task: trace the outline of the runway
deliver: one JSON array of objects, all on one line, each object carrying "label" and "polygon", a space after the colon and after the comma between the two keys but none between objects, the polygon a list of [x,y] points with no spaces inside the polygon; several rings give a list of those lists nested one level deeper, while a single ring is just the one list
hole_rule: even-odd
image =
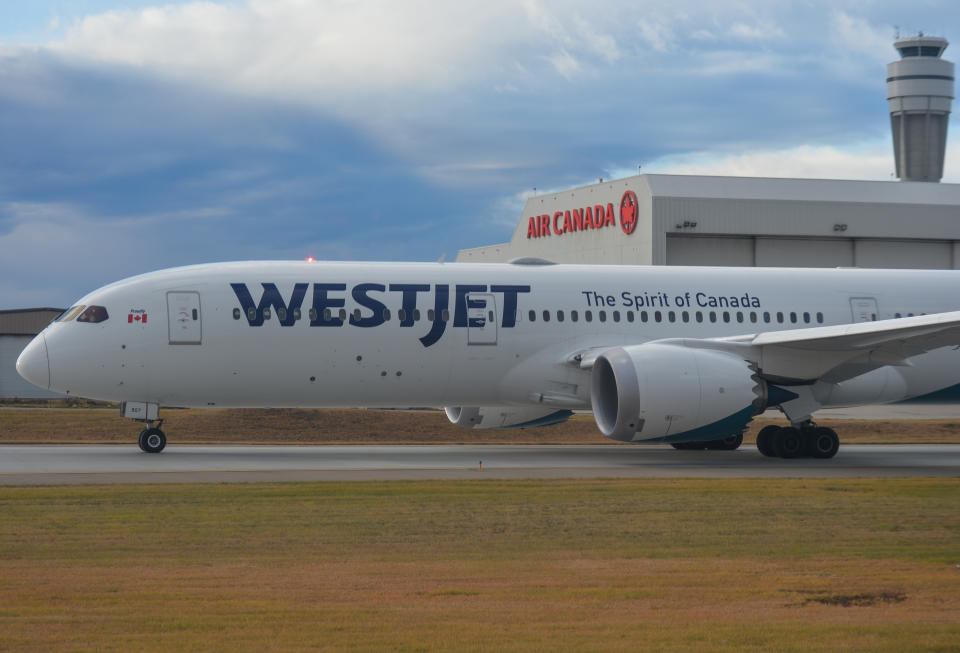
[{"label": "runway", "polygon": [[800,459],[788,460],[763,458],[753,446],[734,451],[677,451],[665,446],[504,446],[500,445],[376,446],[171,446],[159,455],[144,454],[134,446],[121,445],[29,446],[0,446],[0,485],[51,485],[117,483],[194,483],[279,481],[576,478],[753,477],[757,478],[890,477],[960,477],[960,445],[847,445],[831,460]]}]

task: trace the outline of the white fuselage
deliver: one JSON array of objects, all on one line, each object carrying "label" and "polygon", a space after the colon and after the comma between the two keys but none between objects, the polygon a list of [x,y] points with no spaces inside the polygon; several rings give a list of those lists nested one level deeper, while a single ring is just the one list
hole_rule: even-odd
[{"label": "white fuselage", "polygon": [[[567,398],[569,408],[590,408],[590,372],[569,363],[568,356],[590,348],[632,345],[665,338],[710,338],[947,312],[960,309],[960,272],[842,269],[703,268],[563,265],[249,262],[191,266],[141,275],[102,288],[79,300],[78,305],[103,307],[110,317],[98,322],[58,321],[40,335],[49,361],[49,389],[108,401],[134,401],[175,406],[257,407],[515,405],[536,404],[545,393]],[[960,383],[960,354],[953,348],[942,348],[915,358],[901,373],[908,383],[904,395],[915,396]]]}]

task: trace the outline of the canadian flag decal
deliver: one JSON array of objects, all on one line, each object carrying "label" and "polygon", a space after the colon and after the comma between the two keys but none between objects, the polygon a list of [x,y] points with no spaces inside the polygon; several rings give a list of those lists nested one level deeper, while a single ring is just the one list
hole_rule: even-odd
[{"label": "canadian flag decal", "polygon": [[134,323],[147,324],[147,312],[140,310],[133,310],[128,315],[128,323]]}]

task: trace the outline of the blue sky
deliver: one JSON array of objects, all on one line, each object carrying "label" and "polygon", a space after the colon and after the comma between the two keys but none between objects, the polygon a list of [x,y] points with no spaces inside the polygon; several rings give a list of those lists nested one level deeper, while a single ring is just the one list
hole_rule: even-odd
[{"label": "blue sky", "polygon": [[[890,179],[893,166],[883,80],[895,28],[955,38],[960,8],[951,2],[833,1],[789,2],[596,0],[590,4],[565,0],[466,0],[456,3],[416,0],[238,0],[227,2],[0,1],[0,308],[68,304],[85,292],[119,278],[172,265],[242,259],[434,260],[463,248],[509,240],[527,194],[634,174],[639,163],[648,172]],[[950,147],[945,180],[960,181],[959,149]]]}]

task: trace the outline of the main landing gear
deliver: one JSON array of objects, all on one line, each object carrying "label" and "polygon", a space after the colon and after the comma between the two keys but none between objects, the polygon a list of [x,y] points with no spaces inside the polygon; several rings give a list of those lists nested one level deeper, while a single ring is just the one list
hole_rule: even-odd
[{"label": "main landing gear", "polygon": [[141,450],[147,453],[159,453],[166,447],[166,438],[165,433],[160,428],[163,423],[162,419],[155,422],[148,422],[148,427],[143,429],[139,434],[138,443]]},{"label": "main landing gear", "polygon": [[672,447],[679,450],[702,450],[706,449],[717,450],[736,450],[742,444],[743,438],[742,434],[737,434],[723,439],[702,441],[695,441],[671,443]]},{"label": "main landing gear", "polygon": [[811,420],[795,426],[783,427],[772,425],[764,427],[757,436],[757,447],[761,454],[768,457],[793,458],[806,457],[825,459],[835,457],[839,447],[839,439],[836,432],[829,428],[816,426]]}]

